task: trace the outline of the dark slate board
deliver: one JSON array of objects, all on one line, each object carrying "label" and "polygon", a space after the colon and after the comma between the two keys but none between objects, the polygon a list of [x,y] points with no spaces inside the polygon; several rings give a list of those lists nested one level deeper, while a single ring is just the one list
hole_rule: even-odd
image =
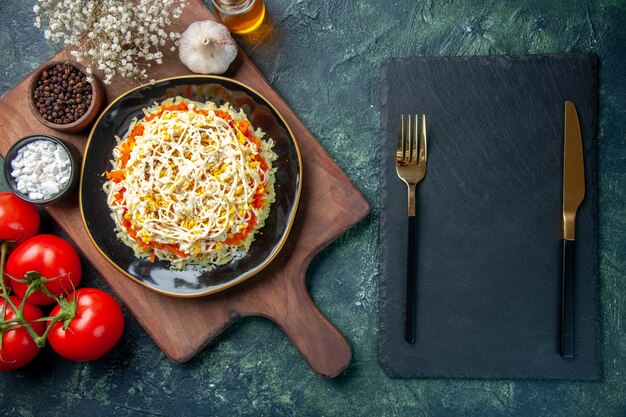
[{"label": "dark slate board", "polygon": [[[380,300],[379,363],[387,375],[402,377],[443,377],[601,380],[601,341],[598,284],[596,146],[595,130],[597,117],[598,59],[593,55],[564,54],[544,56],[501,56],[397,59],[383,64],[381,101]],[[577,105],[583,136],[587,186],[585,199],[578,212],[575,284],[575,359],[563,359],[559,354],[560,269],[564,102],[567,98]],[[394,155],[400,113],[427,113],[428,130],[428,170],[417,191],[417,340],[413,346],[406,343],[403,336],[407,232],[406,187],[395,174]]]}]

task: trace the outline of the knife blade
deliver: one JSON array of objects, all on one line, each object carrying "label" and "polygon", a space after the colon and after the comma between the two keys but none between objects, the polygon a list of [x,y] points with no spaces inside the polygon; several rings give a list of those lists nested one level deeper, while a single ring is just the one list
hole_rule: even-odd
[{"label": "knife blade", "polygon": [[582,139],[578,116],[575,106],[569,99],[565,104],[564,129],[563,193],[563,230],[562,253],[561,314],[561,343],[560,352],[562,357],[574,358],[574,289],[575,239],[575,227],[577,210],[584,198],[585,192],[584,165]]}]

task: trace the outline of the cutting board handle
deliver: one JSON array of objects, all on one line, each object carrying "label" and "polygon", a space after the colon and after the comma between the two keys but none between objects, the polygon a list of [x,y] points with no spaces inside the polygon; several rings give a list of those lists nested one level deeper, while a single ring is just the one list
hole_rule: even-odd
[{"label": "cutting board handle", "polygon": [[287,298],[285,304],[279,306],[270,313],[264,315],[278,325],[294,344],[311,368],[320,375],[331,378],[337,376],[349,366],[352,355],[351,348],[346,338],[320,311],[313,302],[306,288],[304,275],[301,279],[293,279],[285,289]]}]

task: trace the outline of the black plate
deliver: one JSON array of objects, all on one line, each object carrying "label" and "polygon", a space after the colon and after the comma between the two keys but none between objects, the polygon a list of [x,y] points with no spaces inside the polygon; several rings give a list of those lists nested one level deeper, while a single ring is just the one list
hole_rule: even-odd
[{"label": "black plate", "polygon": [[[84,222],[90,236],[100,251],[116,268],[135,281],[148,288],[164,294],[180,297],[197,297],[217,292],[243,281],[262,270],[278,253],[283,246],[295,217],[301,189],[302,167],[300,151],[292,131],[278,111],[260,94],[238,81],[218,76],[186,76],[167,79],[131,90],[117,99],[106,108],[91,131],[84,156],[80,189],[80,206]],[[275,179],[276,201],[272,204],[269,216],[246,255],[227,264],[210,270],[191,265],[184,270],[171,269],[168,261],[157,261],[152,263],[146,258],[137,259],[132,250],[116,237],[114,222],[102,187],[106,180],[102,173],[112,168],[113,149],[116,145],[115,136],[124,137],[133,118],[142,116],[142,109],[169,98],[179,96],[200,102],[213,101],[218,104],[229,102],[235,109],[244,111],[254,127],[263,129],[275,142],[274,151],[278,156],[274,164],[277,169]]]}]

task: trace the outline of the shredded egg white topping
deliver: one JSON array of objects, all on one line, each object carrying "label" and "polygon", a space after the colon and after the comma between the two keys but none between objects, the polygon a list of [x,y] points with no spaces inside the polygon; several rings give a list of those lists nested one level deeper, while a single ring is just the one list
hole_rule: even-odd
[{"label": "shredded egg white topping", "polygon": [[104,187],[119,238],[132,248],[137,256],[169,260],[174,267],[182,268],[191,263],[207,266],[224,264],[248,251],[256,231],[263,226],[275,197],[273,161],[278,157],[272,150],[273,140],[263,140],[264,133],[260,129],[254,130],[243,112],[238,113],[227,104],[218,108],[212,101],[202,104],[176,97],[144,111],[146,116],[132,124],[125,139],[119,141],[113,152],[113,170],[106,173],[108,179]]}]

